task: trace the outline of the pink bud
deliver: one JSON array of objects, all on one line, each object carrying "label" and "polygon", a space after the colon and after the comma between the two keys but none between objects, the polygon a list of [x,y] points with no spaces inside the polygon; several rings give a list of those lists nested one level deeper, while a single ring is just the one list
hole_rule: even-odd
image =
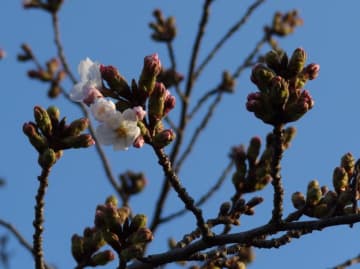
[{"label": "pink bud", "polygon": [[94,103],[96,99],[101,98],[103,97],[102,93],[97,89],[92,87],[87,89],[86,88],[85,98],[83,100],[84,103],[89,106]]},{"label": "pink bud", "polygon": [[320,68],[320,65],[319,64],[311,63],[313,64],[309,64],[305,69],[305,71],[308,76],[309,80],[313,80],[314,79],[318,76]]},{"label": "pink bud", "polygon": [[154,53],[154,54],[147,56],[144,59],[144,71],[155,76],[159,75],[161,71],[162,67],[160,60],[157,53]]},{"label": "pink bud", "polygon": [[138,121],[142,121],[144,118],[146,114],[146,112],[143,108],[142,106],[135,106],[137,107],[133,107],[134,112],[135,110],[136,116]]},{"label": "pink bud", "polygon": [[135,148],[139,148],[143,147],[143,146],[145,143],[145,141],[142,135],[141,135],[137,137],[133,143],[133,145]]}]

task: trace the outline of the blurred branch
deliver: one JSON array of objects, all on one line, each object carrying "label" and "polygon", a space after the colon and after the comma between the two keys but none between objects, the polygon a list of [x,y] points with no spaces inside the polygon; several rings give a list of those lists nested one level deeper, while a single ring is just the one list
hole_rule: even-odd
[{"label": "blurred branch", "polygon": [[188,118],[189,120],[192,119],[196,112],[199,111],[199,110],[205,102],[209,98],[220,91],[219,90],[218,88],[211,90],[206,93],[199,99],[197,104],[195,106],[193,110],[189,113]]},{"label": "blurred branch", "polygon": [[346,261],[345,262],[334,267],[333,269],[345,269],[346,267],[350,267],[352,265],[360,263],[360,253],[359,255]]},{"label": "blurred branch", "polygon": [[[176,61],[174,50],[172,44],[172,42],[166,42],[169,54],[169,56],[171,64],[171,69],[175,71],[177,70],[177,66]],[[176,83],[175,88],[175,90],[179,97],[183,100],[184,97],[183,96],[179,87],[179,83]]]},{"label": "blurred branch", "polygon": [[[104,170],[109,181],[112,186],[121,198],[124,205],[127,204],[127,200],[121,188],[117,182],[113,173],[109,162],[104,151],[103,150],[96,136],[95,129],[92,122],[91,122],[89,114],[87,109],[85,105],[81,103],[75,103],[79,106],[84,116],[89,119],[89,128],[90,133],[95,141],[95,147],[97,152],[100,157]],[[65,56],[64,51],[60,37],[60,31],[57,13],[52,13],[52,18],[53,26],[55,37],[55,42],[57,49],[58,55],[60,59],[65,71],[69,76],[73,84],[77,84],[77,81],[70,69]],[[63,93],[66,99],[73,103],[69,96],[67,92],[63,90]]]},{"label": "blurred branch", "polygon": [[206,127],[214,112],[216,107],[217,107],[220,102],[221,101],[223,92],[220,91],[217,95],[213,102],[208,109],[208,111],[199,125],[195,130],[194,134],[192,136],[188,145],[183,153],[179,158],[175,165],[175,171],[179,171],[181,167],[181,166],[185,160],[189,155],[194,147],[195,144],[201,133]]},{"label": "blurred branch", "polygon": [[194,78],[196,79],[201,73],[206,66],[221,48],[225,43],[227,41],[240,29],[240,27],[246,23],[252,14],[261,4],[265,2],[265,0],[257,0],[250,6],[249,7],[243,17],[231,27],[230,28],[227,32],[218,42],[210,52],[205,58],[203,62],[201,63],[197,69],[194,74]]},{"label": "blurred branch", "polygon": [[251,243],[254,239],[265,235],[274,234],[278,232],[290,231],[294,232],[298,231],[307,233],[333,226],[354,224],[360,222],[360,214],[351,214],[353,215],[342,216],[312,221],[303,221],[288,223],[275,224],[271,223],[243,232],[232,234],[227,234],[217,235],[205,240],[201,239],[190,244],[182,248],[176,248],[164,253],[149,255],[148,257],[144,258],[142,262],[137,262],[128,267],[130,269],[137,269],[154,268],[160,265],[176,261],[183,261],[188,259],[191,255],[215,246],[220,246],[228,244],[240,244],[251,245]]},{"label": "blurred branch", "polygon": [[[231,161],[224,170],[219,178],[213,186],[194,204],[198,207],[205,203],[221,186],[224,181],[231,170],[233,166],[233,162]],[[160,219],[160,223],[164,223],[169,221],[186,213],[189,210],[184,209],[183,210],[179,210],[179,211],[169,215]]]}]

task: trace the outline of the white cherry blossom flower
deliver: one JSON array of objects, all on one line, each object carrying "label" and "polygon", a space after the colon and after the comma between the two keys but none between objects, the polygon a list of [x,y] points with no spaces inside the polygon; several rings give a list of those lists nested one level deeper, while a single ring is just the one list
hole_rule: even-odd
[{"label": "white cherry blossom flower", "polygon": [[116,113],[116,107],[114,102],[110,100],[108,100],[104,98],[98,98],[90,105],[90,109],[95,119],[101,122],[104,122],[108,121],[111,116]]},{"label": "white cherry blossom flower", "polygon": [[[87,100],[89,105],[89,96],[93,96],[95,98],[90,98],[93,101],[98,97],[102,96],[98,89],[102,88],[102,80],[100,70],[100,64],[97,63],[88,58],[84,59],[86,60],[81,61],[78,67],[78,72],[80,76],[80,80],[73,88],[70,93],[70,97],[73,101],[80,102]],[[94,90],[98,92],[97,94],[94,94]]]},{"label": "white cherry blossom flower", "polygon": [[137,119],[136,112],[132,109],[127,109],[122,113],[117,111],[109,116],[106,121],[99,125],[96,131],[97,138],[98,138],[100,143],[106,145],[113,145],[114,150],[127,150],[129,146],[131,146],[135,140],[140,134],[140,129],[137,125]]}]

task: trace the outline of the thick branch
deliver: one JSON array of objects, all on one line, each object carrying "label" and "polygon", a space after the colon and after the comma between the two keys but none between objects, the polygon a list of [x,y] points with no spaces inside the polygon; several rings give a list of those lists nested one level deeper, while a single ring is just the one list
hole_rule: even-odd
[{"label": "thick branch", "polygon": [[229,244],[244,244],[251,245],[252,239],[265,235],[273,234],[284,231],[303,231],[308,232],[322,229],[333,226],[354,224],[360,222],[360,214],[351,214],[353,215],[342,216],[319,220],[311,221],[306,221],[276,224],[270,223],[251,230],[239,233],[218,235],[206,240],[202,239],[192,243],[182,248],[177,248],[160,254],[150,255],[145,259],[147,263],[137,262],[127,268],[132,269],[137,269],[154,268],[160,265],[177,261],[181,261],[185,260],[193,254],[211,247]]}]

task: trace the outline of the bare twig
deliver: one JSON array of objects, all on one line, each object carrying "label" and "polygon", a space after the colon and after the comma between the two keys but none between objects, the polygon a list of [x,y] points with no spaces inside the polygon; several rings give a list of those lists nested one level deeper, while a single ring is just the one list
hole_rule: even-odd
[{"label": "bare twig", "polygon": [[218,88],[215,89],[213,89],[207,92],[199,99],[197,104],[195,105],[194,109],[190,112],[188,116],[188,120],[192,119],[195,114],[202,106],[207,100],[209,98],[220,91],[219,90]]},{"label": "bare twig", "polygon": [[279,224],[282,220],[284,190],[282,184],[280,172],[281,169],[280,162],[282,158],[283,150],[282,144],[283,132],[283,127],[281,123],[280,125],[274,126],[273,135],[274,135],[273,144],[273,156],[271,164],[271,168],[272,184],[274,188],[274,196],[273,200],[274,208],[273,206],[272,217],[271,222]]},{"label": "bare twig", "polygon": [[[103,150],[100,145],[95,133],[95,129],[91,121],[89,121],[89,129],[90,133],[95,141],[95,147],[97,152],[100,157],[104,170],[109,181],[112,186],[121,198],[124,204],[128,203],[127,202],[126,197],[123,192],[121,188],[117,182],[113,173],[109,162]],[[52,19],[54,32],[55,36],[54,39],[57,49],[58,55],[60,59],[65,71],[69,76],[73,84],[77,84],[77,81],[70,69],[65,56],[64,51],[60,37],[60,31],[59,26],[58,17],[56,13],[52,13]],[[81,103],[74,103],[78,105],[85,117],[90,119],[88,111],[85,105]],[[62,92],[67,99],[72,102],[68,93],[63,90]]]},{"label": "bare twig", "polygon": [[194,74],[194,78],[196,79],[201,73],[206,66],[221,48],[225,43],[227,41],[239,30],[241,26],[245,24],[250,17],[251,15],[265,0],[257,0],[250,6],[248,8],[246,12],[243,17],[232,26],[227,32],[218,42],[210,52],[205,58],[203,62],[201,63],[197,69]]},{"label": "bare twig", "polygon": [[[233,162],[231,161],[224,170],[221,175],[212,188],[211,188],[194,204],[198,207],[205,203],[220,187],[233,167]],[[163,223],[167,222],[188,212],[186,209],[182,209],[184,210],[179,210],[179,211],[162,218],[161,218],[160,222]]]},{"label": "bare twig", "polygon": [[[171,69],[175,71],[177,71],[177,67],[175,55],[174,50],[172,44],[172,42],[167,42],[167,49],[168,47],[169,56],[171,64]],[[180,90],[179,85],[180,84],[176,83],[175,88],[175,90],[179,97],[182,99],[184,98],[182,92]]]},{"label": "bare twig", "polygon": [[45,269],[43,254],[42,234],[44,229],[43,227],[44,219],[44,211],[45,201],[44,201],[46,189],[48,185],[48,177],[50,172],[50,168],[46,169],[44,168],[41,174],[38,178],[40,184],[37,193],[36,197],[35,212],[35,216],[33,224],[35,231],[33,237],[33,253],[35,261],[35,269]]},{"label": "bare twig", "polygon": [[163,149],[159,149],[154,147],[154,150],[158,158],[159,162],[163,169],[165,176],[178,195],[185,205],[185,207],[193,213],[197,221],[197,225],[202,233],[203,237],[207,238],[211,236],[212,234],[210,230],[206,224],[203,218],[201,209],[200,209],[195,206],[193,198],[189,196],[185,188],[182,186],[180,181],[173,169],[170,161],[166,154],[164,153]]}]

